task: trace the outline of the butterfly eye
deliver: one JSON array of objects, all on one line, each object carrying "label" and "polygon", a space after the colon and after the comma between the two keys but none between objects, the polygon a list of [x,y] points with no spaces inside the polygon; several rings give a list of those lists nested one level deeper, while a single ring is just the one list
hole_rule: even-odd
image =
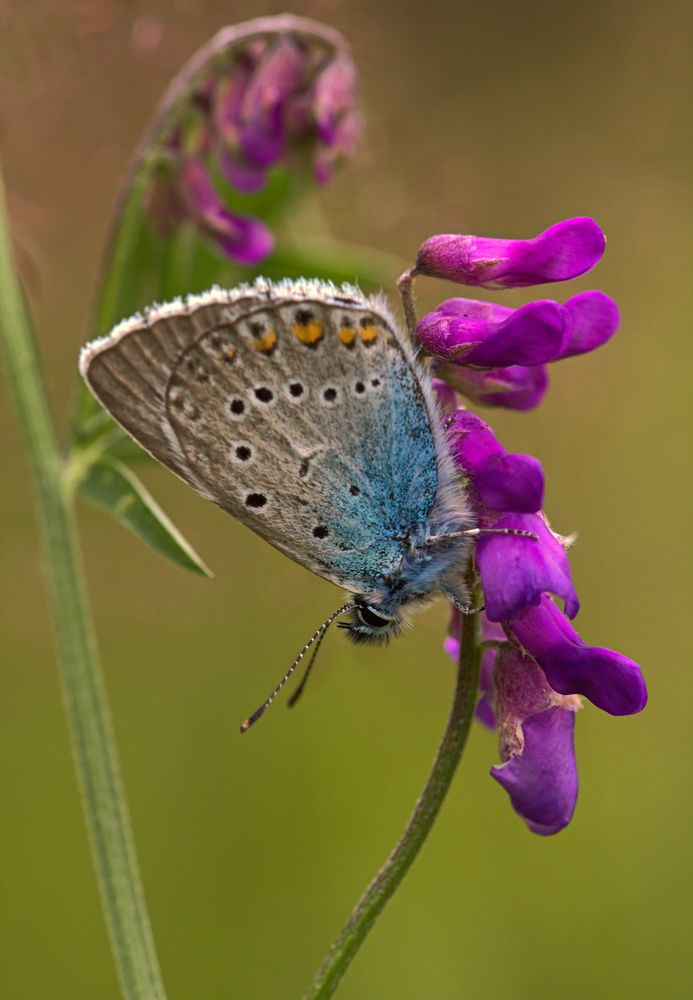
[{"label": "butterfly eye", "polygon": [[392,617],[387,617],[378,609],[368,604],[364,602],[356,602],[351,613],[350,621],[341,623],[338,627],[347,631],[350,639],[357,643],[383,643],[400,634],[402,630],[402,621],[398,616]]},{"label": "butterfly eye", "polygon": [[356,615],[361,623],[373,629],[379,629],[386,628],[392,624],[392,619],[386,618],[381,615],[368,605],[358,605],[356,608]]}]

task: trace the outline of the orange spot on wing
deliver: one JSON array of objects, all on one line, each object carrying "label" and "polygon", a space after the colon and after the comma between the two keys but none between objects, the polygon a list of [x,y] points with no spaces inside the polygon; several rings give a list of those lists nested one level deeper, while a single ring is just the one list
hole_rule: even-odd
[{"label": "orange spot on wing", "polygon": [[230,362],[234,359],[237,352],[237,348],[233,346],[229,346],[223,353],[223,359]]},{"label": "orange spot on wing", "polygon": [[342,327],[339,331],[339,338],[344,345],[349,346],[354,343],[356,336],[356,330],[352,327]]},{"label": "orange spot on wing", "polygon": [[278,336],[275,330],[270,329],[260,336],[253,344],[255,350],[264,353],[271,353],[277,344]]},{"label": "orange spot on wing", "polygon": [[296,323],[292,326],[292,330],[297,339],[304,344],[313,344],[318,342],[324,335],[324,328],[322,323],[315,320],[312,320],[304,324]]},{"label": "orange spot on wing", "polygon": [[369,324],[370,325],[363,326],[360,331],[361,340],[365,343],[371,343],[378,337],[378,331],[375,325]]}]

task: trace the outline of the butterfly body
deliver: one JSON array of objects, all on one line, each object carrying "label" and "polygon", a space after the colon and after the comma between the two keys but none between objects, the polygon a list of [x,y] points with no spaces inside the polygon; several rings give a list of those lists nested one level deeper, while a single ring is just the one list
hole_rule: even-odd
[{"label": "butterfly body", "polygon": [[[365,296],[356,288],[309,281],[271,283],[261,279],[253,285],[228,291],[219,289],[154,308],[119,325],[110,335],[83,348],[80,370],[97,398],[138,443],[192,486],[299,563],[349,591],[373,615],[398,626],[401,609],[442,589],[464,599],[463,575],[469,558],[470,538],[451,537],[474,524],[447,445],[430,380],[382,299]],[[368,634],[368,622],[354,620],[354,638]]]}]

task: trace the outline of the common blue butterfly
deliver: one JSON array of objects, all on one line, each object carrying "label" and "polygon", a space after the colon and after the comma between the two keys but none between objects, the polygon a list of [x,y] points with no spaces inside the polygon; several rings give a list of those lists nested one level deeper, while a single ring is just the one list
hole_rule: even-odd
[{"label": "common blue butterfly", "polygon": [[151,308],[117,325],[110,335],[83,347],[79,368],[93,394],[125,430],[148,452],[193,487],[300,564],[345,589],[350,599],[318,629],[266,703],[244,725],[244,729],[263,712],[306,652],[338,616],[349,615],[343,626],[354,641],[385,640],[400,632],[407,611],[440,591],[464,610],[469,599],[464,584],[472,536],[477,533],[460,478],[449,451],[430,376],[381,296],[366,296],[356,287],[309,280],[272,282],[262,280],[230,290],[218,289]]}]

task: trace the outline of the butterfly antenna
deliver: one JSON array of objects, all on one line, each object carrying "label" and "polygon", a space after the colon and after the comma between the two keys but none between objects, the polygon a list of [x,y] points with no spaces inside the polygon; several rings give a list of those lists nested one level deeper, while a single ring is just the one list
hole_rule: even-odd
[{"label": "butterfly antenna", "polygon": [[301,696],[309,678],[318,655],[321,645],[328,630],[329,626],[326,626],[322,631],[316,643],[310,658],[303,677],[298,687],[291,696],[287,702],[288,707],[293,707],[297,702]]},{"label": "butterfly antenna", "polygon": [[[306,654],[316,642],[320,643],[330,625],[340,616],[353,610],[356,606],[353,602],[342,606],[335,612],[318,628],[298,654],[290,668],[262,705],[243,722],[240,728],[241,733],[245,732],[265,713],[294,672],[301,661]],[[307,673],[309,672],[316,656],[312,657]],[[308,676],[303,679],[303,686]]]},{"label": "butterfly antenna", "polygon": [[499,528],[476,528],[456,531],[428,536],[425,540],[425,544],[432,545],[444,540],[466,537],[477,537],[481,535],[500,535],[521,537],[525,537],[535,541],[539,541],[538,535],[531,531],[519,529]]}]

